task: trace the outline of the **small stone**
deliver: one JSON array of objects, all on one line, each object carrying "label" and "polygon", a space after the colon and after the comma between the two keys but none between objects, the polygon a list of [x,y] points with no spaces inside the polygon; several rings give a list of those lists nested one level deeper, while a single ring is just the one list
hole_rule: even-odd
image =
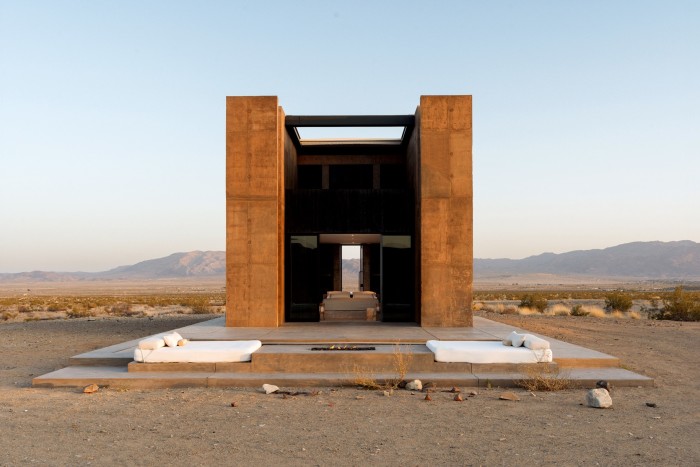
[{"label": "small stone", "polygon": [[430,395],[430,393],[426,394],[426,395],[424,399],[426,401],[432,401],[432,399]]},{"label": "small stone", "polygon": [[607,390],[603,388],[598,388],[589,390],[586,395],[586,402],[589,407],[598,408],[608,408],[612,406],[612,400]]},{"label": "small stone", "polygon": [[502,400],[516,401],[520,401],[520,399],[518,395],[512,392],[506,392],[501,394],[500,393],[499,399]]},{"label": "small stone", "polygon": [[424,384],[423,385],[423,390],[426,391],[433,390],[437,388],[437,384],[433,382],[428,382]]},{"label": "small stone", "polygon": [[653,408],[656,408],[658,404],[650,402],[646,402],[646,406]]},{"label": "small stone", "polygon": [[459,401],[459,402],[463,401],[463,399],[461,395],[462,394],[457,393],[454,398],[454,401]]},{"label": "small stone", "polygon": [[422,383],[421,381],[416,379],[407,383],[405,387],[407,389],[405,390],[416,391],[421,391],[423,387]]},{"label": "small stone", "polygon": [[383,391],[383,395],[387,397],[393,395],[393,389],[389,389],[391,390],[387,390]]},{"label": "small stone", "polygon": [[83,389],[83,393],[90,394],[97,392],[99,390],[99,386],[95,384],[92,384],[87,386]]},{"label": "small stone", "polygon": [[265,393],[268,394],[274,393],[278,391],[279,391],[279,387],[274,385],[268,384],[263,384],[262,388]]},{"label": "small stone", "polygon": [[405,389],[407,384],[407,381],[403,380],[400,382],[399,382],[397,387],[400,389]]},{"label": "small stone", "polygon": [[468,395],[470,396],[468,397],[472,397],[478,395],[478,392],[477,392],[473,390],[471,391],[470,391]]},{"label": "small stone", "polygon": [[232,402],[231,403],[231,407],[238,407],[238,402],[234,401]]},{"label": "small stone", "polygon": [[453,387],[450,391],[450,392],[455,393],[460,393],[461,391],[461,389],[456,387]]}]

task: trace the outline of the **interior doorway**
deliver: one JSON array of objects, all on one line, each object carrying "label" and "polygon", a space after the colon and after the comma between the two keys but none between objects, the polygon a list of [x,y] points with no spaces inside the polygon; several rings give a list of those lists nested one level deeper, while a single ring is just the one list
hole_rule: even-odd
[{"label": "interior doorway", "polygon": [[362,271],[362,247],[359,245],[341,245],[341,283],[343,291],[354,292],[363,290]]}]

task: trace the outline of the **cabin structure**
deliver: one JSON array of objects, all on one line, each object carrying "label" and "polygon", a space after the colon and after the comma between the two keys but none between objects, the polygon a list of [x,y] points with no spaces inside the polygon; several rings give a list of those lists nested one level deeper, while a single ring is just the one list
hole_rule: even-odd
[{"label": "cabin structure", "polygon": [[[472,221],[472,98],[468,95],[421,96],[416,112],[404,115],[286,115],[276,96],[228,96],[226,103],[226,257],[226,327],[276,327],[295,322],[312,322],[324,319],[324,304],[331,291],[342,291],[341,246],[360,245],[361,269],[358,279],[359,290],[377,298],[377,311],[370,318],[379,322],[405,322],[427,327],[472,327],[473,228]],[[358,138],[304,139],[304,129],[311,127],[354,127],[360,136],[362,127],[398,127],[397,138],[381,139]]]}]

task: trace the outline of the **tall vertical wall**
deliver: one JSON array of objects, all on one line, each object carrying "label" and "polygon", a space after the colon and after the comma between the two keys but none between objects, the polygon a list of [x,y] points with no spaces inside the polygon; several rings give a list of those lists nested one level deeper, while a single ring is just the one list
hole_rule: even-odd
[{"label": "tall vertical wall", "polygon": [[418,247],[420,251],[420,270],[421,294],[420,323],[422,327],[439,326],[472,326],[473,237],[472,190],[472,96],[421,96],[419,115],[416,128],[419,132],[419,181],[416,185],[419,192],[419,222]]},{"label": "tall vertical wall", "polygon": [[227,297],[226,326],[272,327],[277,326],[283,321],[284,299],[284,163],[285,141],[284,114],[278,106],[277,97],[227,97],[226,116],[226,148],[227,270],[226,275]]}]

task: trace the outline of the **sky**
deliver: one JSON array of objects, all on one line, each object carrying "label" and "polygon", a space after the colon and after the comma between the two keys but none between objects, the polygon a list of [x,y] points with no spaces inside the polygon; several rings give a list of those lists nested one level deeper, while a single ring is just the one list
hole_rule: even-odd
[{"label": "sky", "polygon": [[473,98],[474,254],[477,258],[521,258],[540,253],[602,248],[633,241],[700,240],[700,1],[615,1],[298,1],[0,1],[0,272],[43,271],[99,271],[184,251],[225,249],[225,95],[277,95],[287,114],[413,114],[422,94],[471,94]]}]

